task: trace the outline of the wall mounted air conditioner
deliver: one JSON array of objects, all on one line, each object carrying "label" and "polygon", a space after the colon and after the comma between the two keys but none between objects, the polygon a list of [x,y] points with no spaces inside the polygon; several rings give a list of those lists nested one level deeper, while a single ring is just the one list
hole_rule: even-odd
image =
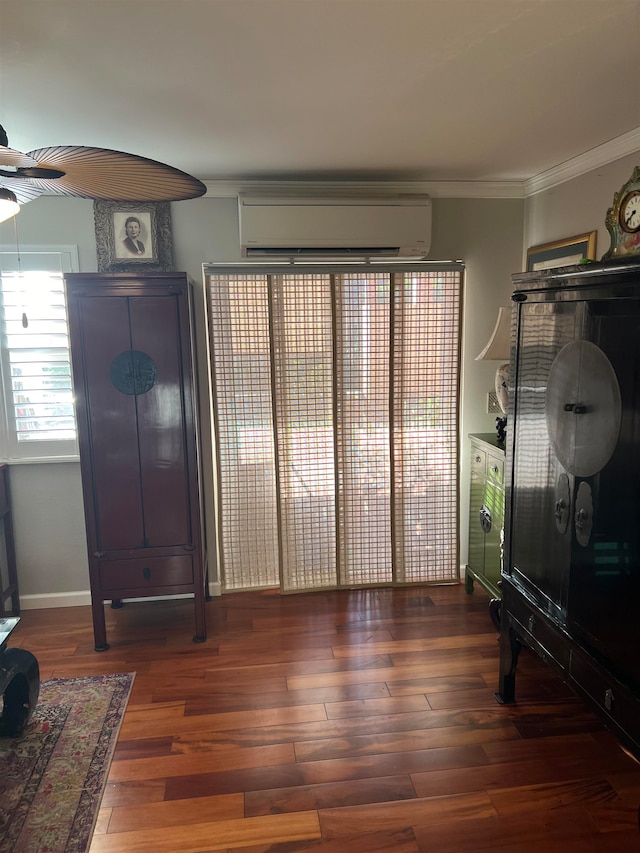
[{"label": "wall mounted air conditioner", "polygon": [[394,257],[425,258],[429,252],[431,236],[431,201],[428,196],[407,194],[372,198],[362,197],[294,197],[239,194],[239,225],[242,256],[248,258],[291,257],[295,258],[332,257]]}]

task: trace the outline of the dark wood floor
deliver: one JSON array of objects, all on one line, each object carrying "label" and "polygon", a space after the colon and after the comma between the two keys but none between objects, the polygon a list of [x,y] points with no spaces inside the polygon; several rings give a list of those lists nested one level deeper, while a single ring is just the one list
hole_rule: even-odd
[{"label": "dark wood floor", "polygon": [[14,642],[32,650],[40,662],[43,678],[131,671],[137,672],[90,853],[238,853],[292,853],[309,849],[318,853],[449,853],[462,852],[574,853],[639,851],[640,768],[591,712],[543,663],[525,649],[520,657],[517,706],[497,705],[498,643],[482,589],[469,596],[459,586],[281,596],[272,592],[231,594],[207,603],[209,638],[204,645],[193,644],[192,606],[188,601],[130,603],[121,610],[107,610],[110,651],[94,653],[89,607],[24,612]]}]

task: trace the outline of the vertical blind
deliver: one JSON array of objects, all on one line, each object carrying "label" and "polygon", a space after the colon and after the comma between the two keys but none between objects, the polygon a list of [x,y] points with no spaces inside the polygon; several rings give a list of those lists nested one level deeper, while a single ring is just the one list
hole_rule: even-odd
[{"label": "vertical blind", "polygon": [[424,263],[401,267],[372,265],[337,267],[204,268],[209,299],[217,470],[218,549],[225,591],[278,586],[284,591],[391,584],[456,582],[458,578],[458,409],[462,266],[455,264],[436,266]]}]

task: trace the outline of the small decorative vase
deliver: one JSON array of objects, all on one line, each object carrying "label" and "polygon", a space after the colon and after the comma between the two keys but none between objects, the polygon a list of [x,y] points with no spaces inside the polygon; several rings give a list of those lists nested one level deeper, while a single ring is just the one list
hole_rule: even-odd
[{"label": "small decorative vase", "polygon": [[503,413],[507,415],[508,405],[508,387],[510,367],[510,363],[506,363],[499,366],[496,372],[495,379],[495,387],[498,403]]}]

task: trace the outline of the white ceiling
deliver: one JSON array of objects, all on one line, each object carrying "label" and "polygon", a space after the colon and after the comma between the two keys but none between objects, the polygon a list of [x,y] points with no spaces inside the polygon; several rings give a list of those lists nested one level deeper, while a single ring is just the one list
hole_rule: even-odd
[{"label": "white ceiling", "polygon": [[640,148],[640,0],[14,0],[0,0],[0,118],[12,147],[24,151],[54,145],[90,145],[127,151],[169,163],[205,181],[529,181],[576,159],[586,163],[594,150],[610,160]]}]

